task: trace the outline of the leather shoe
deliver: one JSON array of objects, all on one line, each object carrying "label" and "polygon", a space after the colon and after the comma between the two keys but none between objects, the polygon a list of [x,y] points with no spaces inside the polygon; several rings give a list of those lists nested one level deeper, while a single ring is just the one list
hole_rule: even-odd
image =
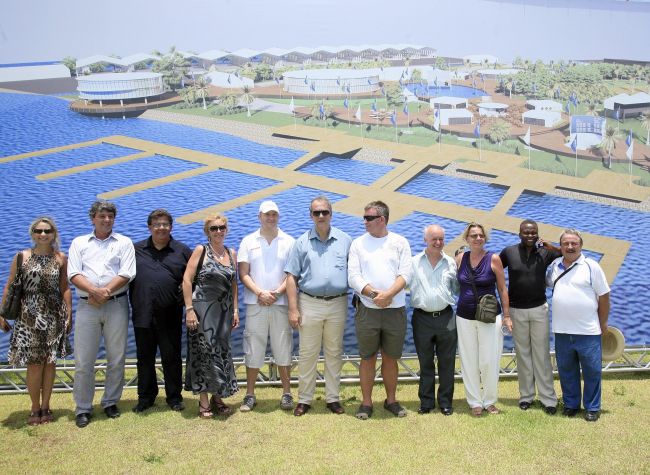
[{"label": "leather shoe", "polygon": [[311,406],[308,404],[302,403],[298,403],[295,408],[294,411],[294,416],[298,416],[296,417],[302,416],[308,412],[310,410]]},{"label": "leather shoe", "polygon": [[600,411],[586,411],[585,415],[584,417],[586,421],[591,422],[595,422],[599,419],[600,413]]},{"label": "leather shoe", "polygon": [[116,405],[112,405],[104,408],[104,411],[107,417],[113,419],[120,417],[121,414],[119,410]]},{"label": "leather shoe", "polygon": [[87,426],[90,423],[91,415],[90,413],[81,413],[77,415],[76,414],[75,420],[76,426],[79,428],[83,428]]},{"label": "leather shoe", "polygon": [[344,409],[338,401],[334,401],[334,402],[327,403],[326,406],[331,412],[338,415],[343,414],[345,413]]},{"label": "leather shoe", "polygon": [[453,414],[453,408],[451,407],[441,407],[440,410],[441,413],[446,416],[449,416]]},{"label": "leather shoe", "polygon": [[174,411],[179,412],[184,410],[185,408],[185,406],[183,402],[181,401],[175,401],[177,402],[170,403],[169,406],[172,411]]},{"label": "leather shoe", "polygon": [[576,416],[579,410],[577,409],[569,408],[565,407],[563,410],[562,414],[567,417],[569,417],[571,418]]},{"label": "leather shoe", "polygon": [[531,406],[531,403],[526,401],[520,401],[519,404],[519,408],[524,411],[528,410]]},{"label": "leather shoe", "polygon": [[418,410],[418,414],[422,415],[427,414],[428,414],[431,412],[432,408],[426,407],[421,406]]},{"label": "leather shoe", "polygon": [[555,415],[557,412],[557,407],[555,406],[544,406],[543,409],[546,414],[551,415]]},{"label": "leather shoe", "polygon": [[135,413],[141,413],[145,411],[147,409],[155,405],[151,402],[141,400],[139,401],[138,401],[137,405],[133,407],[132,411]]}]

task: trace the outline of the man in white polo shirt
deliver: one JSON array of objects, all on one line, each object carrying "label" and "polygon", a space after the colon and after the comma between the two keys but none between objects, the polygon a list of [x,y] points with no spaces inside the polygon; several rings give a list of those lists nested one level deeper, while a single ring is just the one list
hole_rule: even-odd
[{"label": "man in white polo shirt", "polygon": [[260,368],[264,365],[267,343],[269,336],[274,360],[278,366],[283,389],[280,406],[284,410],[293,410],[293,400],[290,387],[290,373],[293,345],[293,330],[289,324],[286,294],[286,275],[283,270],[295,240],[277,227],[280,215],[278,207],[274,201],[265,201],[260,205],[259,214],[260,228],[243,239],[238,252],[238,267],[241,281],[245,288],[244,299],[246,310],[244,337],[244,360],[247,376],[247,391],[240,409],[243,413],[250,411],[256,406],[255,385]]},{"label": "man in white polo shirt", "polygon": [[[566,229],[559,238],[562,255],[550,264],[547,274],[547,285],[553,288],[552,307],[553,331],[555,335],[555,343],[556,357],[564,404],[563,415],[574,418],[580,409],[581,398],[585,411],[585,421],[594,422],[599,419],[601,404],[602,354],[601,334],[606,330],[610,306],[610,289],[603,271],[597,262],[581,254],[583,241],[580,233],[574,229]],[[584,381],[584,389],[581,396],[581,371]]]}]

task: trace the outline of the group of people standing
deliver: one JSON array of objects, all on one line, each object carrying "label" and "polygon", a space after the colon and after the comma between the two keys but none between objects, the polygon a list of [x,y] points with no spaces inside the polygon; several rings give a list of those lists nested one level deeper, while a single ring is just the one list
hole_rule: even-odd
[{"label": "group of people standing", "polygon": [[[453,413],[455,359],[458,348],[467,401],[472,415],[497,414],[498,381],[504,331],[512,333],[517,354],[521,410],[530,409],[537,391],[545,413],[557,412],[549,345],[549,310],[544,289],[553,287],[553,327],[565,416],[574,417],[583,403],[586,421],[596,421],[600,415],[601,334],[607,327],[610,290],[600,265],[581,254],[582,236],[571,228],[562,232],[559,248],[539,238],[537,224],[527,219],[520,224],[520,243],[506,248],[499,255],[486,250],[487,230],[479,223],[469,223],[462,234],[468,246],[453,258],[444,253],[445,230],[434,223],[424,228],[425,249],[413,257],[407,239],[388,230],[389,206],[378,200],[366,204],[363,217],[366,233],[355,239],[331,224],[333,213],[329,198],[320,195],[310,202],[311,228],[296,240],[279,229],[280,210],[274,201],[263,201],[258,212],[260,228],[243,239],[237,251],[225,245],[229,219],[218,213],[204,220],[205,242],[192,249],[172,237],[173,217],[164,209],[153,210],[146,221],[151,236],[135,244],[113,230],[117,209],[111,202],[97,201],[89,208],[93,232],[74,238],[67,257],[58,250],[58,230],[51,218],[37,218],[29,228],[34,245],[13,260],[3,300],[21,262],[25,290],[21,316],[15,321],[8,359],[13,365],[27,365],[27,383],[32,405],[28,423],[36,425],[54,420],[49,404],[57,358],[70,354],[67,336],[72,327],[70,282],[76,287],[79,299],[74,320],[76,425],[81,428],[90,424],[95,388],[95,364],[102,336],[106,353],[105,389],[100,403],[107,417],[119,418],[130,306],[137,350],[138,401],[133,411],[139,414],[154,405],[158,392],[154,358],[160,350],[167,403],[172,410],[184,411],[182,389],[199,395],[199,418],[231,414],[232,408],[223,401],[239,391],[231,351],[231,332],[239,327],[238,280],[243,284],[246,313],[243,335],[246,392],[239,408],[244,413],[256,408],[255,384],[265,360],[268,340],[283,384],[279,407],[301,417],[313,407],[319,354],[324,353],[326,406],[333,414],[344,414],[339,392],[349,288],[353,290],[362,400],[355,414],[360,420],[372,417],[377,356],[381,354],[381,372],[386,394],[383,409],[400,418],[408,414],[397,398],[398,361],[401,357],[407,329],[407,293],[409,289],[414,341],[420,365],[419,414],[428,414],[437,406],[446,417]],[[478,300],[485,294],[499,295],[500,305],[495,324],[475,320]],[[294,330],[299,330],[298,401],[294,404],[290,383]],[[183,313],[187,330],[187,355],[184,385],[182,381],[181,341]],[[0,326],[7,332],[10,325],[0,316]],[[506,288],[504,268],[508,269],[510,288]],[[439,384],[435,393],[436,359]],[[579,380],[582,369],[584,391]]]}]

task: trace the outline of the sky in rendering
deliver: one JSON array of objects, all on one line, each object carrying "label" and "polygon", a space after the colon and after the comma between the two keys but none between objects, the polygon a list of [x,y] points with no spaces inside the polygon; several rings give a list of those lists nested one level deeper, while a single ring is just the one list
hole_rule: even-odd
[{"label": "sky in rendering", "polygon": [[517,55],[534,60],[615,58],[650,60],[647,33],[650,23],[650,3],[638,1],[624,2],[613,0],[409,0],[401,2],[386,0],[187,0],[182,2],[165,0],[112,0],[108,2],[81,0],[22,0],[2,2],[0,9],[0,64],[20,62],[59,60],[66,56],[81,58],[95,54],[115,54],[120,56],[167,49],[174,44],[178,49],[200,52],[212,49],[234,50],[244,48],[261,50],[271,47],[283,48],[391,43],[406,43],[431,46],[444,56],[461,56],[471,54],[494,54],[503,62],[511,61]]}]

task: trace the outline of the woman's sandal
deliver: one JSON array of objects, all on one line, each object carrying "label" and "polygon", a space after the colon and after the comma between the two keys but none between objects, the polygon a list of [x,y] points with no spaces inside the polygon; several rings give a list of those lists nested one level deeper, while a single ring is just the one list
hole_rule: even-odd
[{"label": "woman's sandal", "polygon": [[486,410],[488,413],[493,415],[500,414],[501,411],[494,405],[491,405],[487,407]]},{"label": "woman's sandal", "polygon": [[471,410],[472,416],[477,417],[481,417],[483,410],[483,408],[479,406],[480,407],[475,407],[471,408]]},{"label": "woman's sandal", "polygon": [[213,394],[210,401],[211,408],[217,415],[224,416],[230,416],[232,413],[232,409],[221,400],[217,399]]},{"label": "woman's sandal", "polygon": [[39,411],[31,412],[29,415],[27,423],[30,426],[35,426],[40,424],[41,422],[41,410],[37,410]]},{"label": "woman's sandal", "polygon": [[206,407],[202,406],[200,402],[199,403],[199,408],[198,417],[202,419],[209,419],[213,417],[213,414],[209,405]]},{"label": "woman's sandal", "polygon": [[47,424],[53,421],[54,419],[52,411],[48,408],[46,409],[41,409],[40,424]]}]

